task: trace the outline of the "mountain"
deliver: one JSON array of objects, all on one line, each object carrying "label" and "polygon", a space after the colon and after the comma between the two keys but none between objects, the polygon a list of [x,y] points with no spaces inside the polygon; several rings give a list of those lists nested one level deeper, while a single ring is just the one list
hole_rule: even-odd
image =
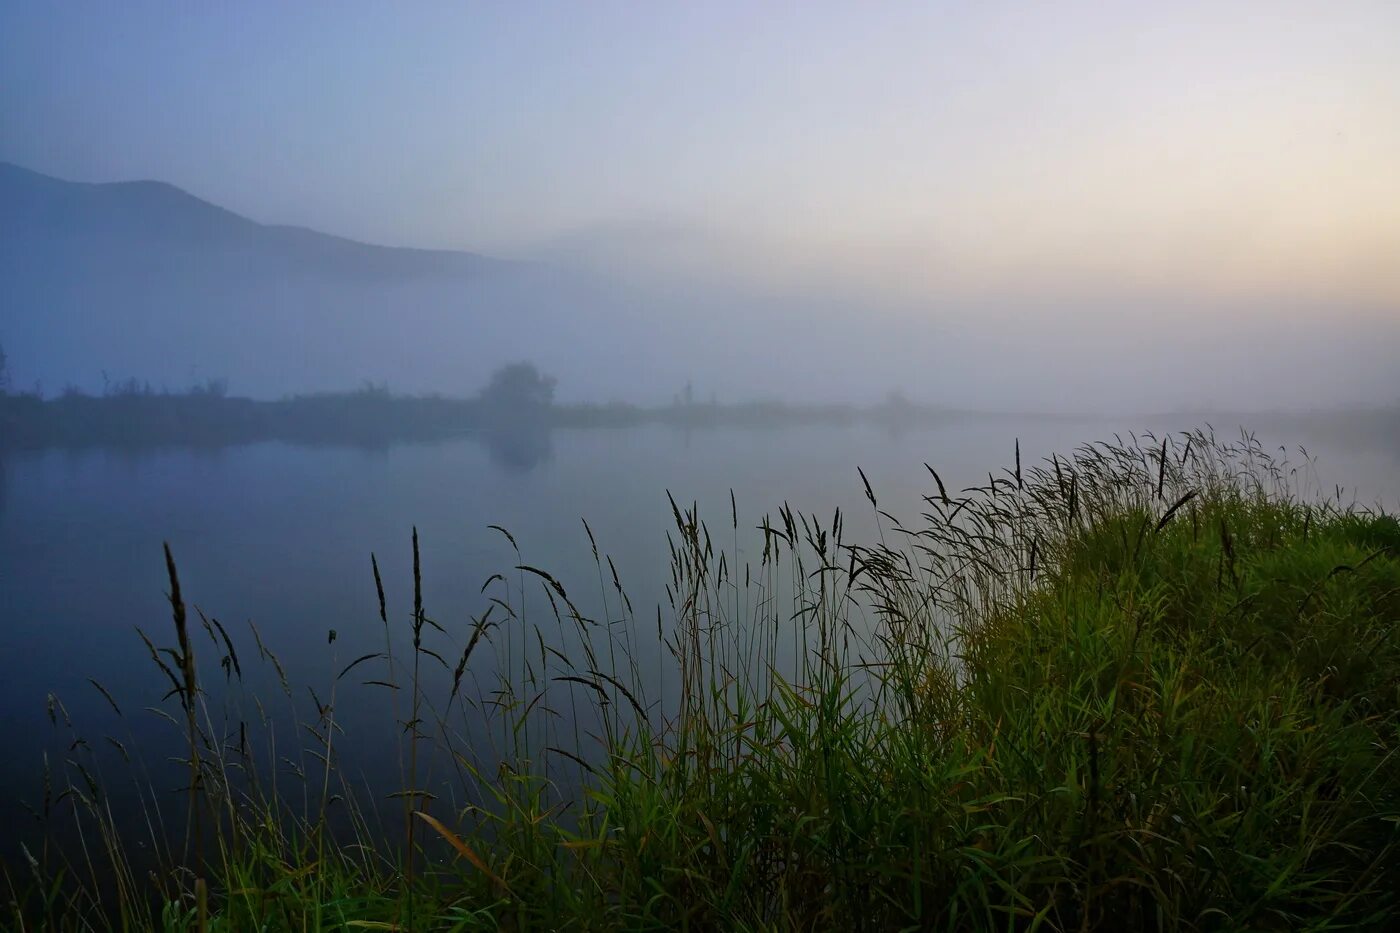
[{"label": "mountain", "polygon": [[1199,407],[1312,408],[1395,398],[1400,319],[1393,308],[1319,304],[1306,296],[1281,304],[1141,294],[1079,298],[1073,294],[894,303],[828,285],[815,268],[801,287],[769,289],[729,273],[765,261],[760,249],[739,263],[728,243],[672,226],[588,232],[556,245],[549,262],[509,262],[470,253],[375,246],[301,228],[260,224],[164,183],[79,184],[0,163],[0,335],[15,387],[55,394],[71,383],[91,392],[128,377],[175,389],[223,377],[235,393],[260,397],[357,387],[368,379],[399,391],[473,395],[502,363],[528,359],[559,380],[560,400],[665,401],[690,381],[703,397],[870,401],[897,387],[911,398],[962,408],[1085,410],[1191,404]]},{"label": "mountain", "polygon": [[39,386],[50,396],[71,384],[91,393],[129,377],[175,390],[213,378],[227,379],[233,392],[261,398],[386,382],[394,391],[473,395],[502,363],[528,359],[559,380],[561,400],[665,401],[693,377],[703,390],[735,395],[825,393],[827,398],[847,396],[868,377],[860,367],[820,368],[812,362],[848,358],[861,316],[820,296],[774,297],[737,289],[706,273],[648,281],[628,273],[656,250],[640,249],[640,240],[681,256],[701,252],[702,240],[648,228],[602,263],[578,260],[607,254],[608,237],[582,236],[549,263],[505,261],[470,253],[374,246],[302,228],[260,224],[163,182],[73,183],[0,162],[0,334],[16,388]]},{"label": "mountain", "polygon": [[89,184],[64,181],[6,163],[0,163],[0,204],[3,208],[3,231],[27,239],[67,240],[93,247],[105,241],[141,241],[173,247],[242,253],[251,261],[272,263],[309,274],[357,276],[366,279],[400,280],[426,276],[486,276],[513,264],[470,253],[389,247],[366,244],[299,227],[260,224],[162,182],[146,181]]},{"label": "mountain", "polygon": [[529,353],[540,329],[569,331],[583,316],[555,314],[580,285],[552,268],[467,253],[370,245],[298,227],[263,225],[161,182],[75,183],[0,162],[0,336],[18,387],[40,382],[49,393],[70,383],[93,391],[106,379],[134,377],[174,388],[213,377],[229,378],[236,392],[264,395],[353,386],[365,380],[387,381],[400,390],[463,393],[479,388],[491,367]]}]

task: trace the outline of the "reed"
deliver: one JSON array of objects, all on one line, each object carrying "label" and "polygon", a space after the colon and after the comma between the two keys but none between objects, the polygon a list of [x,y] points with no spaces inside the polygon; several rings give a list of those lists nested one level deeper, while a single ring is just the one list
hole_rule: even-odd
[{"label": "reed", "polygon": [[[43,856],[5,867],[12,925],[22,929],[1214,929],[1384,928],[1400,919],[1400,521],[1303,492],[1298,469],[1269,457],[1249,435],[1228,444],[1204,432],[1091,444],[1037,466],[1021,462],[977,487],[952,491],[938,474],[917,522],[886,513],[862,472],[875,540],[852,540],[840,511],[825,520],[784,506],[747,533],[731,496],[731,533],[714,535],[698,508],[673,502],[665,604],[640,616],[589,526],[598,594],[577,600],[564,581],[528,562],[507,532],[515,565],[487,580],[459,632],[429,616],[415,531],[412,609],[396,616],[372,560],[384,641],[345,666],[335,653],[310,717],[302,717],[282,666],[256,633],[258,662],[241,665],[224,626],[205,625],[226,678],[199,671],[172,556],[169,561],[176,648],[147,644],[185,719],[153,706],[184,738],[189,812],[173,819],[149,767],[81,741],[56,704],[53,725],[75,736],[44,813]],[[389,692],[392,727],[371,735],[343,735],[334,705],[361,678],[359,690]],[[399,757],[401,787],[364,787],[342,756],[357,742]],[[119,820],[104,789],[108,772],[127,774],[143,819]],[[195,833],[190,847],[169,846],[167,826]],[[378,819],[385,799],[403,807],[403,821]],[[132,703],[99,687],[117,717]],[[281,685],[289,712],[263,703]]]}]

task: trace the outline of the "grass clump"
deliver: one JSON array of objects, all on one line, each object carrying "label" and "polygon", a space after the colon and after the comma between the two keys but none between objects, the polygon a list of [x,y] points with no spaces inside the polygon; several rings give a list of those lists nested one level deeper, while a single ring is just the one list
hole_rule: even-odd
[{"label": "grass clump", "polygon": [[[14,922],[23,928],[306,929],[1381,929],[1400,920],[1400,524],[1392,517],[1295,496],[1294,475],[1248,440],[1230,445],[1196,434],[1089,446],[1034,468],[989,477],[987,485],[950,494],[937,474],[920,523],[908,528],[868,499],[881,527],[878,543],[850,543],[839,511],[828,523],[786,508],[759,524],[761,552],[740,550],[738,507],[731,507],[728,550],[694,510],[676,507],[666,608],[652,624],[639,616],[598,544],[597,612],[585,615],[559,580],[523,561],[482,588],[486,607],[456,639],[424,611],[416,566],[412,617],[395,629],[381,594],[385,647],[349,664],[300,726],[314,763],[291,792],[249,747],[248,731],[273,732],[276,720],[200,683],[183,628],[177,649],[151,649],[190,717],[171,717],[188,735],[188,824],[203,827],[203,846],[149,818],[150,847],[165,870],[143,878],[80,753],[64,801],[87,842],[76,857],[57,846],[8,873]],[[405,778],[382,819],[383,789],[357,789],[339,767],[335,685],[370,668],[380,671],[367,687],[392,694]]]}]

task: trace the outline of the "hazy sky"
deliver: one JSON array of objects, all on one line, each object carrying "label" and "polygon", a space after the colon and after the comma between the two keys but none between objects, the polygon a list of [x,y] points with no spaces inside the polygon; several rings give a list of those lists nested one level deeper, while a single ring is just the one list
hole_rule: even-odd
[{"label": "hazy sky", "polygon": [[259,220],[297,223],[372,241],[524,254],[581,243],[610,244],[640,262],[682,257],[767,275],[823,275],[904,295],[1164,292],[1218,297],[1339,299],[1376,309],[1400,304],[1400,2],[1348,2],[772,4],[730,3],[93,3],[7,0],[0,8],[0,158],[81,181],[157,177]]}]

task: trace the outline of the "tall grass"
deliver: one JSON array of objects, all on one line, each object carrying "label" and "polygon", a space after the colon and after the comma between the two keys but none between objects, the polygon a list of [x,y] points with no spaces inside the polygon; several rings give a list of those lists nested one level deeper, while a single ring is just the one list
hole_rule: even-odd
[{"label": "tall grass", "polygon": [[[373,560],[385,649],[341,658],[329,633],[330,664],[310,714],[255,628],[259,687],[223,625],[196,612],[223,670],[198,665],[174,561],[169,563],[176,648],[146,644],[170,694],[152,710],[184,734],[187,813],[177,820],[158,776],[112,736],[119,761],[77,736],[37,810],[45,831],[6,876],[15,927],[70,929],[1265,929],[1382,928],[1400,918],[1400,525],[1394,518],[1296,494],[1303,476],[1268,457],[1250,437],[1229,445],[1202,433],[1092,445],[1033,467],[1015,466],[976,488],[950,491],[932,467],[925,513],[911,526],[882,510],[869,483],[864,488],[879,530],[874,541],[849,541],[840,511],[825,520],[784,507],[749,530],[732,499],[727,530],[674,501],[665,607],[640,614],[586,524],[598,577],[585,601],[516,552],[515,567],[485,582],[477,615],[450,630],[425,608],[415,532],[412,614],[397,619]],[[397,726],[391,734],[344,736],[334,711],[339,690],[379,691]],[[399,762],[402,778],[383,819],[386,788],[361,786],[342,751],[354,739]],[[113,810],[110,773],[131,785],[126,813]],[[99,685],[120,723],[132,715]],[[50,716],[73,729],[57,700]]]}]

